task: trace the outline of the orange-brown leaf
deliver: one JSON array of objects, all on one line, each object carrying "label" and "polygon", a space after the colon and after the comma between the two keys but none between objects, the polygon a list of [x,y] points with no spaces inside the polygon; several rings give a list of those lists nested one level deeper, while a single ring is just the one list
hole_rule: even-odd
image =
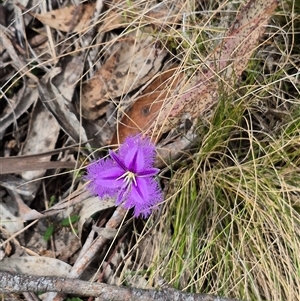
[{"label": "orange-brown leaf", "polygon": [[117,132],[116,131],[112,140],[112,144],[122,143],[127,136],[134,135],[143,131],[147,129],[153,122],[159,113],[164,101],[172,95],[172,91],[175,89],[183,75],[184,74],[178,75],[174,79],[174,74],[176,71],[178,66],[174,64],[171,68],[164,72],[153,81],[144,91],[143,95],[138,98],[130,109],[125,114],[120,123],[119,121]]}]

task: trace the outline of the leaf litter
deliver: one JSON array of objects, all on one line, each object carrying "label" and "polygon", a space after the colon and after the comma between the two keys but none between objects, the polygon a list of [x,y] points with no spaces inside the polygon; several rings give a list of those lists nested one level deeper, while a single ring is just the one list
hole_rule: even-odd
[{"label": "leaf litter", "polygon": [[125,35],[118,41],[112,45],[112,47],[106,50],[111,54],[105,61],[92,78],[82,85],[82,98],[81,103],[83,110],[83,116],[90,120],[95,120],[107,111],[105,104],[118,97],[125,96],[132,91],[149,81],[161,69],[163,61],[167,55],[167,51],[164,46],[159,44],[154,37],[144,34],[138,30]]},{"label": "leaf litter", "polygon": [[[188,119],[194,126],[199,117],[204,117],[219,100],[218,86],[225,83],[225,91],[229,91],[236,79],[240,78],[255,50],[277,5],[277,1],[250,0],[240,11],[231,26],[206,56],[201,58],[199,64],[193,68],[188,68],[184,65],[189,48],[181,48],[182,54],[177,50],[184,44],[172,37],[172,33],[179,32],[185,35],[186,7],[179,1],[165,1],[158,3],[133,1],[131,5],[123,0],[104,4],[100,15],[95,19],[95,11],[99,3],[85,3],[77,6],[64,4],[42,14],[39,5],[25,8],[20,5],[27,33],[23,32],[12,23],[7,27],[1,25],[1,64],[6,70],[1,75],[1,96],[6,101],[1,113],[2,160],[4,177],[0,178],[2,203],[0,225],[11,235],[21,232],[19,240],[30,251],[21,254],[6,253],[1,269],[15,272],[19,269],[25,273],[30,269],[32,275],[43,275],[52,265],[51,275],[76,276],[86,273],[87,280],[97,273],[98,265],[94,263],[91,270],[86,269],[90,262],[104,263],[101,270],[107,282],[116,283],[121,274],[115,271],[105,272],[104,267],[115,260],[120,263],[120,252],[125,256],[132,238],[126,234],[128,242],[122,244],[122,251],[116,243],[111,245],[114,251],[107,251],[111,241],[110,233],[115,233],[126,213],[114,208],[113,202],[102,203],[96,198],[87,193],[82,178],[84,167],[90,160],[101,157],[109,144],[118,145],[128,136],[139,133],[146,133],[161,146],[170,151],[161,160],[169,156],[176,158],[181,151],[191,146],[190,140],[183,144],[182,126]],[[58,223],[72,214],[79,214],[79,222],[69,228],[67,234]],[[50,225],[55,224],[49,250],[42,236]],[[24,221],[39,220],[30,232],[24,228]],[[55,40],[55,58],[49,48],[51,38]],[[16,146],[10,150],[7,146],[9,141],[14,141]],[[13,188],[15,197],[9,197],[8,192]],[[7,197],[16,208],[7,206]],[[71,253],[67,247],[71,244],[75,246]],[[125,231],[120,231],[117,242]],[[10,33],[12,29],[16,31],[15,36]],[[8,239],[0,245],[8,245]],[[95,49],[94,62],[91,55]],[[45,31],[46,26],[50,27],[51,31]],[[18,34],[27,40],[18,39]],[[128,269],[135,265],[130,262]],[[174,49],[172,43],[179,44]],[[84,261],[85,254],[89,261]]]}]

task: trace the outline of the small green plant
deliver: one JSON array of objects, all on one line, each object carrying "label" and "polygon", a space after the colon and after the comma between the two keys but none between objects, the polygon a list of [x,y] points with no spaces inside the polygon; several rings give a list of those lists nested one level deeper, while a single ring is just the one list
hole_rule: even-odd
[{"label": "small green plant", "polygon": [[64,227],[68,227],[72,225],[77,222],[80,218],[80,216],[76,215],[72,215],[74,216],[70,216],[66,218],[61,221],[61,225]]},{"label": "small green plant", "polygon": [[49,225],[45,232],[43,237],[45,241],[49,241],[51,237],[54,232],[54,225]]},{"label": "small green plant", "polygon": [[53,206],[56,202],[56,196],[54,195],[53,194],[50,198],[49,204],[49,208]]}]

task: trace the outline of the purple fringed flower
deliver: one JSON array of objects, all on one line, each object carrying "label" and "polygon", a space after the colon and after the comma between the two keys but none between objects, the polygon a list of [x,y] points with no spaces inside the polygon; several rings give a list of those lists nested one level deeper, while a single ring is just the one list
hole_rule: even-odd
[{"label": "purple fringed flower", "polygon": [[118,153],[110,150],[109,152],[110,158],[103,159],[91,164],[87,167],[87,174],[86,179],[91,181],[89,187],[93,193],[97,194],[101,198],[105,196],[116,197],[116,206],[121,204],[127,209],[134,208],[134,217],[142,216],[146,217],[151,214],[151,210],[155,208],[159,202],[163,201],[163,194],[154,177],[160,170],[153,167],[155,155],[155,147],[148,138],[144,138],[139,135],[127,138],[124,143],[120,146]]}]

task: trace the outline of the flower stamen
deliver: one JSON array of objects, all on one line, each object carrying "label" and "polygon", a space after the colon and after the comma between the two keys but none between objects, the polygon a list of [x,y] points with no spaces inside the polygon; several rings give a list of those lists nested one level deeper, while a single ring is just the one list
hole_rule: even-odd
[{"label": "flower stamen", "polygon": [[128,186],[133,182],[134,182],[135,186],[137,186],[136,177],[135,173],[131,172],[132,171],[127,171],[127,172],[123,174],[115,180],[118,180],[123,179],[127,187]]}]

